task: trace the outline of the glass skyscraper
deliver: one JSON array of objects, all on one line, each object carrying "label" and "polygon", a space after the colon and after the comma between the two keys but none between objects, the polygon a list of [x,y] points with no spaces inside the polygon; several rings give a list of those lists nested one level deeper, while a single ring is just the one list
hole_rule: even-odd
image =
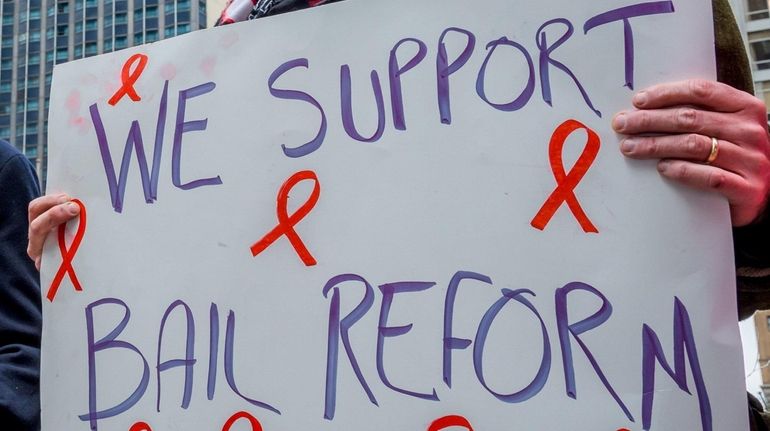
[{"label": "glass skyscraper", "polygon": [[45,178],[47,149],[46,144],[46,131],[50,85],[54,65],[72,60],[118,50],[183,34],[206,26],[206,0],[0,0],[0,14],[2,21],[0,28],[0,138],[10,141],[33,162],[41,179]]}]

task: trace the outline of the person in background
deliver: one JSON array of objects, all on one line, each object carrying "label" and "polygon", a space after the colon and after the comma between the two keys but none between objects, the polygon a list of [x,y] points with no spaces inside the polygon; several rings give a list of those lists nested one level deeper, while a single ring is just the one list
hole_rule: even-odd
[{"label": "person in background", "polygon": [[[712,0],[718,81],[691,80],[657,85],[634,94],[632,101],[634,109],[619,113],[612,119],[612,126],[622,137],[619,151],[628,158],[658,160],[657,169],[664,178],[695,188],[721,194],[729,203],[733,227],[737,274],[739,317],[746,318],[756,310],[770,308],[770,216],[766,216],[770,183],[770,142],[767,125],[767,109],[762,101],[753,96],[753,84],[744,46],[733,15],[727,0]],[[44,239],[49,231],[77,215],[78,207],[68,203],[67,196],[43,196],[30,206],[29,214],[33,227],[30,234],[29,255],[39,265]],[[229,0],[216,25],[223,25],[317,6],[342,0]],[[770,418],[766,417],[759,402],[749,395],[749,413],[752,431],[770,431]]]},{"label": "person in background", "polygon": [[28,226],[27,209],[31,201],[39,195],[39,184],[33,167],[30,162],[7,142],[0,140],[0,429],[12,431],[32,431],[40,429],[39,370],[41,326],[41,302],[38,272],[26,255]]}]

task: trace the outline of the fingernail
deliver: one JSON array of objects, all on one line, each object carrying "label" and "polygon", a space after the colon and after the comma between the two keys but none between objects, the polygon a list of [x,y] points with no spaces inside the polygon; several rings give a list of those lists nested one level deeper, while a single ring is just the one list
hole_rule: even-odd
[{"label": "fingernail", "polygon": [[61,194],[57,195],[57,201],[62,203],[70,200],[67,194]]},{"label": "fingernail", "polygon": [[625,113],[621,113],[617,115],[616,115],[612,122],[612,126],[616,131],[620,131],[624,129],[626,124],[626,117]]},{"label": "fingernail", "polygon": [[640,107],[646,104],[648,99],[647,93],[644,91],[642,91],[638,93],[633,97],[633,102],[635,105]]},{"label": "fingernail", "polygon": [[623,153],[632,153],[637,144],[637,140],[630,138],[628,139],[624,139],[621,143],[621,144],[620,148]]},{"label": "fingernail", "polygon": [[70,202],[66,204],[66,208],[67,212],[71,215],[75,215],[78,214],[80,209],[78,205],[72,202]]},{"label": "fingernail", "polygon": [[671,164],[669,161],[660,161],[657,166],[658,171],[661,173],[665,173],[669,168]]}]

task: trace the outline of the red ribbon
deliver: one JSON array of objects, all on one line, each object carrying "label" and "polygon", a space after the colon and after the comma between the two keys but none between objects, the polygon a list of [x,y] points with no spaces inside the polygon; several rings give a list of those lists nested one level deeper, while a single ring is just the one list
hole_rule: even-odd
[{"label": "red ribbon", "polygon": [[65,223],[58,226],[58,244],[62,260],[58,270],[47,292],[47,299],[52,302],[63,279],[65,274],[69,274],[71,280],[75,290],[82,291],[82,287],[72,266],[72,261],[82,241],[86,228],[86,209],[83,203],[77,199],[72,199],[71,202],[77,204],[80,208],[79,218],[80,218],[77,230],[69,248],[65,245]]},{"label": "red ribbon", "polygon": [[152,431],[150,425],[145,422],[137,422],[130,427],[129,431]]},{"label": "red ribbon", "polygon": [[448,415],[435,420],[431,424],[428,429],[428,431],[437,431],[445,429],[450,427],[457,426],[463,427],[470,431],[474,431],[469,421],[465,417],[457,415]]},{"label": "red ribbon", "polygon": [[[121,73],[122,87],[109,99],[108,103],[113,106],[117,104],[123,96],[127,95],[134,101],[140,101],[141,97],[136,92],[133,86],[143,72],[148,62],[148,57],[143,54],[135,54],[128,59],[124,64]],[[133,64],[137,62],[138,60],[138,65],[131,71]]]},{"label": "red ribbon", "polygon": [[[316,261],[310,253],[294,229],[295,225],[305,217],[315,207],[320,195],[320,184],[316,175],[313,171],[300,171],[291,176],[281,187],[278,194],[276,211],[279,224],[269,232],[261,239],[251,246],[252,255],[257,256],[281,236],[285,235],[289,240],[305,265],[310,266],[316,265]],[[296,212],[289,216],[287,212],[289,194],[293,187],[304,180],[310,180],[314,181],[314,187],[308,199]]]},{"label": "red ribbon", "polygon": [[260,422],[253,416],[247,412],[241,411],[236,413],[227,420],[222,429],[222,431],[229,431],[232,426],[237,420],[242,419],[247,419],[251,425],[252,431],[262,431],[262,427]]},{"label": "red ribbon", "polygon": [[[589,219],[583,210],[574,193],[575,188],[587,172],[596,158],[600,147],[600,140],[598,134],[578,121],[570,119],[561,124],[554,132],[549,144],[549,156],[551,167],[557,186],[531,221],[531,225],[537,229],[543,230],[562,203],[566,202],[569,208],[585,232],[599,233],[597,229]],[[569,173],[565,173],[562,157],[564,145],[569,135],[580,129],[584,129],[589,136],[585,147]]]}]

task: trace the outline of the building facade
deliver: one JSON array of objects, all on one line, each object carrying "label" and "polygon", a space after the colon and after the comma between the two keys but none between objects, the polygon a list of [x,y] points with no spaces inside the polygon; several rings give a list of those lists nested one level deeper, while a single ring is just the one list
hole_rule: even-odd
[{"label": "building facade", "polygon": [[762,383],[760,386],[760,393],[758,394],[765,405],[770,401],[770,369],[767,364],[770,364],[770,311],[759,311],[754,316],[754,322],[756,330],[757,341],[758,361],[757,366],[761,372]]},{"label": "building facade", "polygon": [[764,100],[766,105],[770,108],[770,9],[768,0],[733,0],[733,8],[737,17],[741,23],[747,43],[749,56],[751,62],[756,96]]},{"label": "building facade", "polygon": [[10,141],[33,162],[41,179],[45,180],[47,156],[46,130],[51,79],[54,65],[72,60],[114,51],[175,36],[206,27],[206,0],[0,0],[0,138]]}]

